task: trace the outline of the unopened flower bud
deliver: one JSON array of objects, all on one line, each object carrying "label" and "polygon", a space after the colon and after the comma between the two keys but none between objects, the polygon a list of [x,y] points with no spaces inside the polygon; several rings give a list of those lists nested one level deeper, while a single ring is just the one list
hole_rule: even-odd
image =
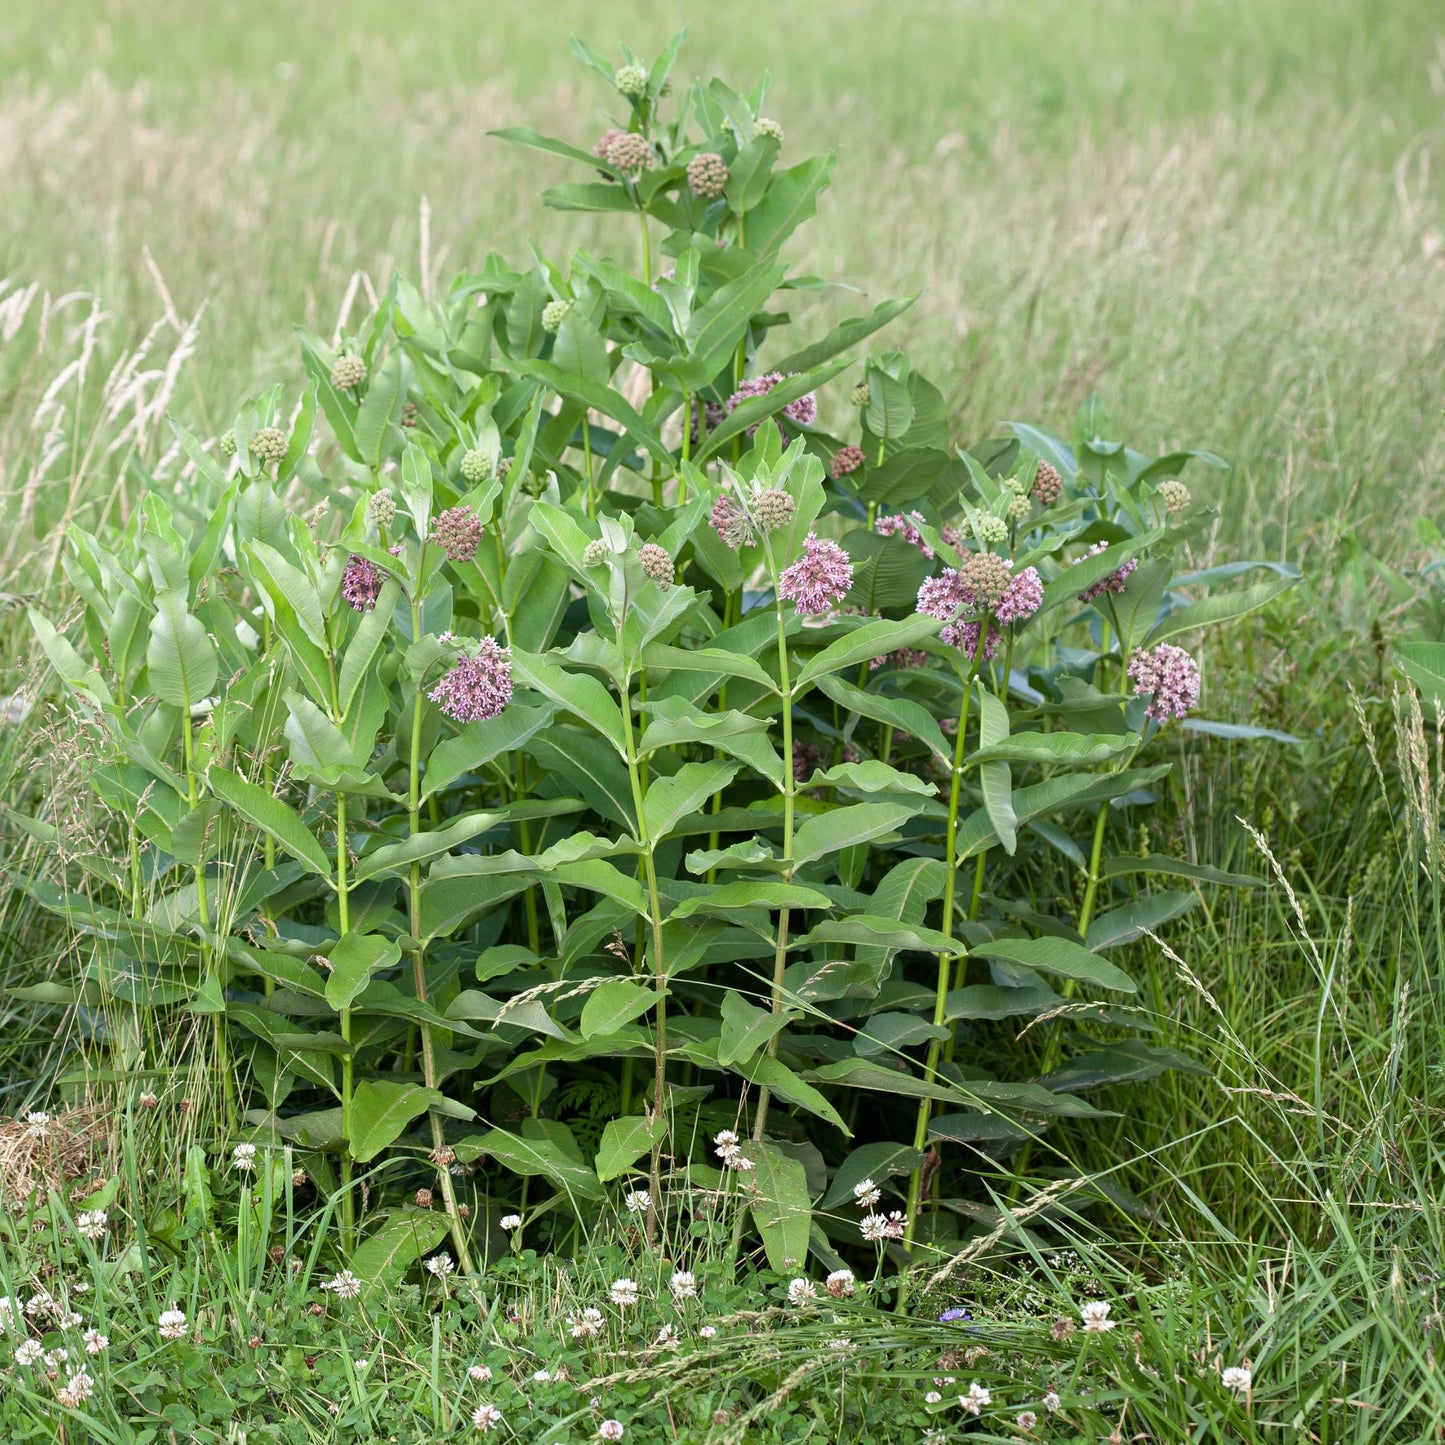
[{"label": "unopened flower bud", "polygon": [[218,444],[221,455],[228,458],[233,457],[237,450],[237,444],[234,432],[228,430],[220,436]]},{"label": "unopened flower bud", "polygon": [[380,527],[389,525],[394,518],[396,509],[395,501],[391,493],[387,491],[376,492],[370,499],[367,508],[369,522]]},{"label": "unopened flower bud", "polygon": [[687,166],[687,177],[689,186],[696,195],[705,199],[715,199],[723,195],[729,178],[728,168],[720,155],[705,151],[694,157]]},{"label": "unopened flower bud", "polygon": [[865,464],[866,458],[861,448],[851,445],[845,445],[834,454],[830,464],[830,473],[835,481],[856,471]]},{"label": "unopened flower bud", "polygon": [[790,523],[796,512],[796,501],[790,494],[780,489],[755,490],[751,498],[751,508],[758,525],[765,533],[771,533]]},{"label": "unopened flower bud", "polygon": [[1004,542],[1008,535],[1007,525],[1003,519],[984,513],[975,520],[973,528],[974,535],[986,545],[996,545]]},{"label": "unopened flower bud", "polygon": [[582,558],[584,566],[590,568],[602,565],[607,557],[607,546],[601,539],[595,539],[588,542],[583,551]]},{"label": "unopened flower bud", "polygon": [[337,390],[349,390],[362,386],[366,380],[368,375],[366,363],[359,357],[344,354],[336,360],[331,373],[331,383]]},{"label": "unopened flower bud", "polygon": [[642,171],[655,165],[655,158],[651,144],[640,133],[622,132],[608,144],[606,159],[615,169],[632,178],[636,178]]},{"label": "unopened flower bud", "polygon": [[572,304],[566,299],[557,299],[547,303],[542,310],[541,321],[543,330],[550,334],[555,334],[570,310]]},{"label": "unopened flower bud", "polygon": [[1180,514],[1187,510],[1190,504],[1191,498],[1188,488],[1176,479],[1168,479],[1159,484],[1158,495],[1164,503],[1167,513],[1172,516]]},{"label": "unopened flower bud", "polygon": [[289,447],[288,438],[284,432],[274,427],[266,427],[255,432],[250,439],[250,451],[263,463],[279,463],[286,457]]},{"label": "unopened flower bud", "polygon": [[646,93],[648,77],[646,71],[639,65],[628,65],[616,70],[615,83],[619,93],[630,98],[640,97]]},{"label": "unopened flower bud", "polygon": [[459,468],[461,476],[469,483],[476,485],[488,479],[492,473],[492,464],[489,455],[480,449],[470,449],[464,453]]},{"label": "unopened flower bud", "polygon": [[852,391],[850,398],[852,404],[856,407],[861,407],[867,405],[870,395],[870,390],[866,381],[857,384]]},{"label": "unopened flower bud", "polygon": [[1046,461],[1040,460],[1037,466],[1032,488],[1032,495],[1042,506],[1049,506],[1057,501],[1062,492],[1062,477],[1054,466]]},{"label": "unopened flower bud", "polygon": [[638,556],[643,572],[665,591],[672,585],[675,577],[675,569],[671,557],[662,547],[654,543],[647,543],[639,548]]},{"label": "unopened flower bud", "polygon": [[753,137],[767,136],[773,138],[781,145],[784,138],[783,127],[775,120],[765,117],[758,117],[753,126]]},{"label": "unopened flower bud", "polygon": [[431,1209],[433,1205],[433,1192],[428,1188],[420,1188],[415,1192],[414,1201],[417,1207],[424,1209]]},{"label": "unopened flower bud", "polygon": [[1032,510],[1032,503],[1027,496],[1016,494],[1010,499],[1007,510],[1007,518],[1009,522],[1019,523],[1028,519]]},{"label": "unopened flower bud", "polygon": [[478,514],[468,507],[455,507],[442,512],[433,522],[432,539],[438,543],[453,562],[463,563],[473,560],[483,538],[483,528]]}]

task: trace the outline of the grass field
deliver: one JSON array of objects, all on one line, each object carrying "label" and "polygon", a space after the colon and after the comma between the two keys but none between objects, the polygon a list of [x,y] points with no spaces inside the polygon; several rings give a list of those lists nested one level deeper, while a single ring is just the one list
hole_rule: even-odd
[{"label": "grass field", "polygon": [[[727,6],[360,0],[341,8],[308,0],[68,0],[0,7],[0,476],[0,695],[39,686],[21,600],[65,610],[56,559],[63,519],[99,528],[128,510],[140,471],[168,446],[164,411],[211,437],[259,385],[301,377],[292,325],[329,335],[399,268],[438,292],[494,249],[518,262],[531,240],[552,254],[614,234],[588,217],[539,211],[534,197],[565,165],[487,137],[489,128],[524,122],[588,145],[608,120],[565,50],[569,33],[651,54],[686,22],[682,79],[716,71],[742,87],[767,68],[775,113],[800,153],[837,146],[841,165],[799,255],[805,270],[847,278],[873,297],[923,291],[891,333],[943,389],[961,443],[1022,417],[1062,430],[1092,389],[1141,451],[1206,446],[1234,468],[1189,479],[1220,513],[1193,560],[1272,559],[1299,564],[1306,582],[1230,647],[1205,656],[1208,714],[1295,734],[1300,746],[1221,744],[1191,759],[1163,827],[1186,856],[1261,878],[1134,954],[1164,1040],[1207,1061],[1212,1080],[1169,1074],[1133,1090],[1118,1119],[1080,1131],[1073,1150],[1119,1207],[1076,1221],[1089,1271],[1162,1302],[1134,1361],[1108,1377],[1126,1439],[1363,1441],[1445,1439],[1442,1339],[1442,973],[1436,719],[1391,703],[1391,646],[1405,636],[1439,637],[1443,618],[1426,567],[1444,556],[1445,442],[1439,379],[1445,359],[1445,13],[1427,0],[927,0]],[[84,1039],[84,1021],[10,1003],[0,1053],[6,1114],[40,1106]],[[85,762],[38,709],[17,726],[0,713],[0,799],[68,796]],[[70,961],[51,924],[15,893],[0,893],[0,969],[25,984],[63,973]],[[1218,1335],[1253,1360],[1257,1399],[1228,1419],[1169,1372]],[[388,1342],[405,1387],[436,1394],[441,1349],[420,1313]],[[1023,1288],[982,1268],[975,1286],[1007,1316]],[[0,833],[14,875],[44,871],[43,849]],[[897,1341],[860,1321],[854,1336],[882,1357]],[[300,1439],[343,1438],[320,1410]],[[807,1339],[784,1346],[784,1370],[818,1352]],[[15,1269],[27,1246],[0,1239],[0,1266]],[[811,326],[848,304],[825,297]]]}]

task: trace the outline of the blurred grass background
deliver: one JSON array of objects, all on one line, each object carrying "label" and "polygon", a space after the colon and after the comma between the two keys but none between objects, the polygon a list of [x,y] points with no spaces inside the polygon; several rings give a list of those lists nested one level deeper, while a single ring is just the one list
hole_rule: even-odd
[{"label": "blurred grass background", "polygon": [[161,307],[146,248],[182,316],[207,303],[200,349],[176,408],[198,427],[221,428],[240,395],[276,373],[297,375],[291,324],[331,331],[353,272],[418,271],[420,205],[430,205],[431,267],[441,282],[496,247],[517,258],[531,239],[552,252],[580,241],[629,247],[632,236],[538,208],[536,193],[568,168],[486,137],[488,127],[524,120],[587,144],[608,122],[606,96],[565,52],[569,32],[651,55],[680,24],[691,28],[679,78],[716,71],[742,87],[768,69],[788,156],[836,145],[841,165],[799,260],[878,295],[926,287],[922,301],[892,332],[944,386],[965,441],[1016,415],[1063,427],[1082,397],[1097,386],[1134,446],[1209,445],[1238,464],[1220,490],[1222,547],[1296,560],[1327,582],[1346,528],[1367,531],[1372,549],[1405,564],[1418,559],[1414,521],[1438,509],[1443,442],[1437,380],[1445,350],[1445,228],[1437,160],[1445,134],[1445,14],[1428,0],[1012,0],[686,5],[357,0],[341,9],[311,0],[69,0],[0,8],[1,276],[99,293],[123,333],[140,334]]}]

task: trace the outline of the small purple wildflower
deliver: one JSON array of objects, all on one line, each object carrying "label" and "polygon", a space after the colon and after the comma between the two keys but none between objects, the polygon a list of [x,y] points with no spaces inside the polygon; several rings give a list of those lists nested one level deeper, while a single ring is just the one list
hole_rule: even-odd
[{"label": "small purple wildflower", "polygon": [[819,538],[811,531],[805,540],[803,557],[784,570],[779,579],[778,594],[779,598],[793,600],[799,613],[805,615],[820,615],[845,598],[852,585],[854,570],[847,553],[835,542]]},{"label": "small purple wildflower", "polygon": [[464,653],[428,695],[446,715],[463,724],[490,719],[499,715],[512,699],[513,685],[508,652],[491,637],[483,637],[470,657]]},{"label": "small purple wildflower", "polygon": [[875,533],[884,536],[897,535],[920,551],[926,559],[932,560],[935,556],[933,549],[926,542],[916,524],[925,520],[921,513],[914,511],[906,514],[900,513],[879,516],[874,523]]},{"label": "small purple wildflower", "polygon": [[940,1323],[950,1323],[960,1320],[966,1320],[971,1318],[968,1310],[960,1307],[944,1310],[938,1317]]},{"label": "small purple wildflower", "polygon": [[1043,600],[1043,586],[1036,568],[1028,567],[1011,579],[995,609],[995,617],[1000,624],[1028,621],[1039,609]]},{"label": "small purple wildflower", "polygon": [[1168,643],[1161,643],[1152,649],[1135,652],[1128,665],[1128,675],[1135,684],[1135,691],[1139,696],[1152,695],[1146,711],[1147,717],[1161,724],[1173,717],[1183,719],[1197,703],[1200,687],[1200,674],[1197,662],[1183,649]]},{"label": "small purple wildflower", "polygon": [[368,612],[374,609],[383,585],[383,573],[368,559],[353,553],[349,558],[344,569],[341,589],[343,597],[352,608],[359,612]]},{"label": "small purple wildflower", "polygon": [[[1138,566],[1137,559],[1130,559],[1116,571],[1079,594],[1079,602],[1091,602],[1105,593],[1120,595],[1124,590],[1126,580]],[[1088,556],[1103,554],[1108,548],[1109,543],[1102,541],[1090,547]],[[1075,564],[1083,559],[1076,559]]]},{"label": "small purple wildflower", "polygon": [[[778,385],[796,373],[786,375],[777,371],[744,380],[730,397],[726,406],[730,413],[745,401],[768,394]],[[781,415],[801,425],[811,425],[817,417],[817,395],[810,392],[786,404],[781,410]],[[762,423],[758,422],[747,429],[747,436],[752,437]],[[787,434],[779,422],[779,430],[786,442]]]}]

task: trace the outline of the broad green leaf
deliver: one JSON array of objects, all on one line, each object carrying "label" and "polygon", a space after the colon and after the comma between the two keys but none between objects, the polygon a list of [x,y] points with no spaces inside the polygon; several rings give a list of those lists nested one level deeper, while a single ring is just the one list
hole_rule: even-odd
[{"label": "broad green leaf", "polygon": [[683,817],[696,811],[707,800],[727,786],[739,770],[738,763],[712,761],[703,763],[685,763],[674,775],[652,779],[643,801],[643,813],[648,841],[654,846],[666,838],[675,824]]},{"label": "broad green leaf", "polygon": [[929,1017],[917,1013],[881,1012],[872,1014],[854,1037],[854,1048],[859,1055],[873,1057],[886,1054],[895,1054],[904,1049],[934,1040],[947,1039],[953,1030],[946,1027],[934,1025]]},{"label": "broad green leaf", "polygon": [[156,610],[150,624],[147,665],[151,688],[161,701],[187,711],[212,694],[218,680],[219,664],[215,649],[202,623],[188,611],[185,594],[174,589],[158,592],[155,600]]},{"label": "broad green leaf", "polygon": [[1195,629],[1237,619],[1263,607],[1296,584],[1296,578],[1276,577],[1240,591],[1212,596],[1176,609],[1161,619],[1148,634],[1147,643],[1152,645]]},{"label": "broad green leaf", "polygon": [[828,183],[836,157],[831,153],[814,156],[798,165],[774,174],[774,178],[764,198],[746,218],[745,243],[747,251],[756,256],[767,256],[778,250],[798,226],[814,215],[818,196]]},{"label": "broad green leaf", "polygon": [[753,1219],[762,1238],[769,1265],[777,1273],[789,1275],[796,1273],[806,1261],[811,1228],[811,1203],[803,1164],[768,1143],[749,1143],[744,1150],[755,1166],[747,1175]]},{"label": "broad green leaf", "polygon": [[439,829],[423,832],[395,844],[385,844],[360,857],[351,875],[353,885],[371,878],[390,875],[403,876],[414,862],[421,862],[451,851],[472,838],[497,826],[506,820],[505,813],[470,813]]},{"label": "broad green leaf", "polygon": [[938,790],[935,784],[876,760],[866,760],[858,763],[841,763],[821,772],[816,772],[806,785],[810,788],[832,786],[847,790],[872,794],[905,792],[926,796],[934,796]]},{"label": "broad green leaf", "polygon": [[1103,877],[1108,878],[1137,873],[1155,874],[1185,878],[1218,885],[1241,887],[1259,887],[1262,880],[1245,874],[1228,872],[1206,865],[1191,863],[1159,854],[1150,854],[1145,857],[1119,857],[1104,860],[1101,871]]},{"label": "broad green leaf", "polygon": [[584,1039],[612,1036],[624,1025],[630,1023],[650,1011],[656,1004],[660,996],[656,991],[634,980],[617,979],[604,982],[590,993],[583,1008],[578,1028]]},{"label": "broad green leaf", "polygon": [[605,1195],[594,1170],[572,1158],[554,1140],[543,1138],[525,1138],[500,1129],[492,1129],[485,1134],[459,1142],[456,1147],[458,1158],[466,1162],[484,1154],[518,1175],[546,1177],[567,1194],[575,1209],[581,1201],[600,1201]]},{"label": "broad green leaf", "polygon": [[112,693],[99,672],[83,660],[73,646],[39,611],[32,607],[28,609],[29,620],[40,644],[56,673],[70,686],[87,694],[102,706],[109,706],[113,700]]},{"label": "broad green leaf", "polygon": [[1200,901],[1196,892],[1181,890],[1164,890],[1133,901],[1099,916],[1090,923],[1085,941],[1088,948],[1094,950],[1113,948],[1135,940],[1147,931],[1154,932],[1168,922],[1193,908]]},{"label": "broad green leaf", "polygon": [[553,344],[552,361],[564,372],[580,376],[593,383],[604,385],[608,383],[611,373],[607,348],[602,335],[587,317],[574,306],[568,310],[557,331]]},{"label": "broad green leaf", "polygon": [[312,871],[332,881],[332,865],[321,845],[298,814],[269,790],[214,765],[209,771],[208,780],[211,791],[248,821],[275,839],[287,853]]},{"label": "broad green leaf", "polygon": [[1045,585],[1041,613],[1065,603],[1076,603],[1080,595],[1092,586],[1110,576],[1126,562],[1146,550],[1163,536],[1162,528],[1110,543],[1106,551],[1099,554],[1087,554],[1061,567],[1059,574]]},{"label": "broad green leaf", "polygon": [[688,649],[652,644],[643,651],[639,660],[641,666],[650,670],[676,670],[716,674],[720,677],[735,676],[755,683],[774,693],[778,692],[777,684],[755,659],[742,654],[707,648]]},{"label": "broad green leaf", "polygon": [[549,362],[535,360],[513,359],[510,365],[521,374],[534,377],[548,385],[561,396],[608,416],[624,428],[626,433],[666,466],[672,464],[671,454],[658,434],[630,404],[622,394],[605,383],[594,382],[586,377],[567,372]]},{"label": "broad green leaf", "polygon": [[357,691],[370,670],[390,628],[401,585],[390,577],[383,585],[375,607],[363,616],[343,655],[338,680],[338,705],[342,718],[348,714]]},{"label": "broad green leaf", "polygon": [[826,920],[816,925],[805,937],[798,940],[795,946],[799,948],[825,942],[879,946],[891,951],[906,950],[951,955],[963,955],[968,951],[964,943],[941,931],[923,927],[919,922],[905,923],[891,918],[860,913],[836,920]]},{"label": "broad green leaf", "polygon": [[853,1191],[856,1185],[868,1180],[880,1183],[895,1175],[909,1174],[923,1164],[923,1152],[905,1144],[886,1142],[874,1142],[859,1147],[851,1152],[839,1167],[820,1206],[824,1210],[834,1209],[841,1205],[853,1206],[855,1202]]},{"label": "broad green leaf", "polygon": [[373,934],[347,933],[333,946],[328,957],[330,968],[325,987],[325,997],[331,1007],[339,1011],[348,1007],[364,991],[373,975],[394,966],[400,961],[401,951],[396,941]]},{"label": "broad green leaf", "polygon": [[719,1064],[728,1067],[752,1058],[796,1016],[786,1011],[777,1013],[757,1007],[731,989],[724,993],[721,1005],[721,1027],[717,1055]]},{"label": "broad green leaf", "polygon": [[357,1085],[352,1099],[350,1121],[350,1152],[355,1161],[365,1163],[375,1158],[401,1135],[413,1119],[443,1102],[443,1096],[436,1091],[414,1083],[401,1083],[384,1080],[363,1080]]},{"label": "broad green leaf", "polygon": [[422,789],[422,800],[446,788],[464,774],[476,771],[495,758],[518,749],[545,727],[554,715],[554,709],[547,705],[529,706],[514,702],[496,718],[483,722],[468,724],[456,735],[439,742],[426,760]]},{"label": "broad green leaf", "polygon": [[946,740],[936,720],[927,708],[916,702],[864,690],[839,676],[825,676],[817,679],[817,688],[840,706],[917,738],[937,759],[952,767],[954,746]]},{"label": "broad green leaf", "polygon": [[774,365],[781,373],[805,372],[856,346],[863,339],[890,323],[914,304],[922,292],[916,292],[904,297],[891,299],[878,305],[868,315],[846,319],[819,341],[787,355]]},{"label": "broad green leaf", "polygon": [[819,677],[851,668],[896,650],[912,647],[936,634],[941,624],[935,619],[917,613],[901,620],[883,619],[867,622],[808,659],[798,676],[794,688],[795,694]]},{"label": "broad green leaf", "polygon": [[1065,1000],[1046,985],[1038,984],[1010,987],[989,984],[968,986],[948,992],[944,1019],[995,1020],[1024,1015],[1033,1016],[1063,1004]]},{"label": "broad green leaf", "polygon": [[[264,542],[252,542],[248,550],[262,588],[264,599],[274,604],[269,608],[273,623],[285,641],[291,642],[289,623],[293,618],[305,638],[324,654],[329,647],[319,595],[311,580],[275,548]],[[286,604],[285,611],[275,605],[278,601]]]},{"label": "broad green leaf", "polygon": [[884,802],[845,806],[807,819],[797,830],[794,840],[794,858],[799,865],[890,833],[917,814],[916,804]]},{"label": "broad green leaf", "polygon": [[966,760],[969,764],[995,761],[1088,767],[1107,761],[1131,751],[1139,742],[1138,734],[1081,734],[1070,732],[1013,734],[974,751]]},{"label": "broad green leaf", "polygon": [[667,1119],[661,1116],[649,1117],[632,1115],[608,1121],[603,1130],[595,1160],[595,1167],[599,1180],[605,1183],[622,1175],[662,1140],[667,1130]]},{"label": "broad green leaf", "polygon": [[1134,982],[1119,969],[1081,944],[1060,937],[1046,937],[1034,939],[1013,938],[990,940],[974,943],[969,951],[974,955],[1017,963],[1033,969],[1089,983],[1118,992],[1132,993],[1137,991]]},{"label": "broad green leaf", "polygon": [[517,680],[539,692],[596,729],[614,746],[620,755],[626,757],[626,739],[622,714],[618,704],[601,682],[588,675],[570,672],[551,657],[533,654],[514,647],[511,654],[512,669]]},{"label": "broad green leaf", "polygon": [[374,472],[379,469],[394,428],[392,418],[400,403],[402,387],[400,353],[393,351],[369,379],[365,396],[359,408],[353,427],[354,440],[361,458]]},{"label": "broad green leaf", "polygon": [[[1007,854],[1012,857],[1017,847],[1017,821],[1012,802],[1012,778],[1010,766],[1006,761],[991,760],[980,763],[978,771],[979,783],[985,809],[997,838]],[[983,749],[990,749],[1006,744],[1009,736],[1009,721],[1006,706],[980,681],[976,684],[980,697],[980,742]]]},{"label": "broad green leaf", "polygon": [[352,1252],[350,1268],[366,1285],[370,1294],[391,1287],[419,1259],[440,1244],[447,1232],[447,1221],[440,1211],[405,1210],[393,1213],[376,1231]]},{"label": "broad green leaf", "polygon": [[671,912],[671,919],[680,919],[699,913],[727,915],[743,909],[761,909],[773,910],[781,908],[830,909],[833,902],[823,894],[809,888],[772,881],[739,881],[712,888],[705,894],[686,899]]}]

